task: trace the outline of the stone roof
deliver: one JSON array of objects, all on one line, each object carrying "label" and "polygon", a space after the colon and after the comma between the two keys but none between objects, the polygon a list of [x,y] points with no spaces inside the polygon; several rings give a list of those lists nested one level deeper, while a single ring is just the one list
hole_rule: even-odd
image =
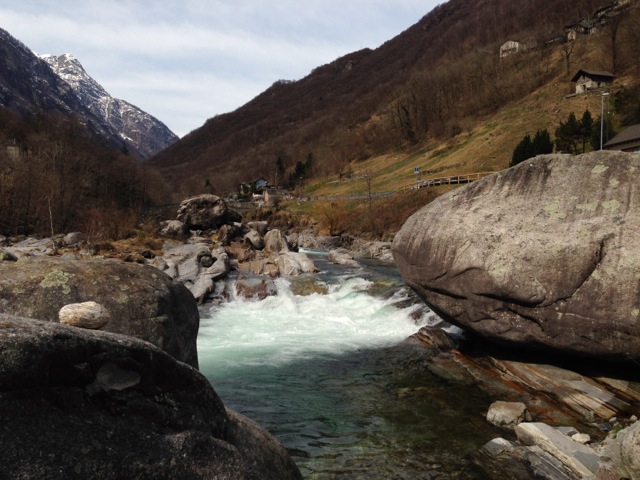
[{"label": "stone roof", "polygon": [[583,75],[591,77],[606,77],[612,80],[614,79],[614,75],[612,73],[604,71],[598,71],[586,69],[581,69],[572,77],[571,82],[575,82]]},{"label": "stone roof", "polygon": [[614,150],[620,150],[630,148],[635,148],[640,147],[640,124],[635,124],[627,128],[606,143],[603,148]]}]

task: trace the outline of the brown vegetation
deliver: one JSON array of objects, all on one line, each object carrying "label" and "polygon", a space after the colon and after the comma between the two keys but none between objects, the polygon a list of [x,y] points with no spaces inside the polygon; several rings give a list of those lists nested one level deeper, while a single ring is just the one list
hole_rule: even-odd
[{"label": "brown vegetation", "polygon": [[168,196],[165,184],[156,173],[120,152],[95,143],[78,122],[55,113],[22,118],[7,110],[0,109],[0,233],[7,235],[26,234],[52,235],[77,230],[85,231],[95,239],[110,238],[121,238],[129,228],[133,227],[146,206],[154,202],[160,202]]},{"label": "brown vegetation", "polygon": [[[234,190],[237,183],[261,176],[273,179],[277,158],[286,158],[286,176],[294,170],[296,164],[312,153],[315,163],[314,176],[319,177],[337,173],[351,163],[435,138],[446,138],[471,128],[476,118],[495,111],[512,101],[530,93],[541,85],[562,74],[563,68],[573,69],[572,62],[578,52],[572,49],[572,56],[558,62],[565,25],[582,16],[589,16],[602,2],[598,0],[526,0],[515,2],[504,0],[451,0],[436,8],[412,27],[375,50],[360,50],[316,69],[299,81],[277,81],[266,91],[236,111],[217,116],[151,160],[183,194],[204,192],[206,180],[222,195]],[[517,40],[537,45],[528,53],[499,60],[498,49],[506,40]],[[623,39],[632,33],[631,22],[620,22],[620,33],[616,32],[616,62],[623,66]],[[611,61],[611,51],[603,47],[603,63]]]}]

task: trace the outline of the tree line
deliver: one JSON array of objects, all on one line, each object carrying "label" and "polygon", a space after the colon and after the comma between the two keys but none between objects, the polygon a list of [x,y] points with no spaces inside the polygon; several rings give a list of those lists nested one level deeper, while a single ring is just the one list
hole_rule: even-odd
[{"label": "tree line", "polygon": [[44,113],[21,117],[6,109],[0,109],[0,233],[6,235],[49,235],[80,230],[92,235],[95,239],[118,238],[126,234],[127,229],[135,226],[147,206],[163,202],[168,195],[168,187],[157,173],[120,151],[96,143],[78,120],[55,113]]}]

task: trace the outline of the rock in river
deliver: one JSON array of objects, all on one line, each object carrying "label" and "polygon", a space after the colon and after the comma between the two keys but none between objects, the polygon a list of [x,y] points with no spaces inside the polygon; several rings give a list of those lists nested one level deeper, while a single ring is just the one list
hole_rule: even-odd
[{"label": "rock in river", "polygon": [[626,361],[640,360],[640,190],[636,184],[640,169],[640,155],[603,151],[578,156],[560,155],[541,156],[442,196],[410,217],[396,237],[393,246],[394,258],[405,281],[441,316],[452,323],[475,332],[486,339],[514,346]]}]

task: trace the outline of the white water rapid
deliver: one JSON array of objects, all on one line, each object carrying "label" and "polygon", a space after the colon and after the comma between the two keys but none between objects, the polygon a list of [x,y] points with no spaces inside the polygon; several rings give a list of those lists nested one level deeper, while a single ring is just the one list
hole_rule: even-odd
[{"label": "white water rapid", "polygon": [[[278,294],[260,301],[234,298],[202,315],[198,343],[200,369],[227,406],[255,420],[276,436],[291,453],[306,479],[347,478],[388,479],[449,478],[445,476],[424,477],[426,465],[439,465],[436,469],[465,469],[464,452],[477,447],[485,439],[459,432],[450,425],[460,422],[460,411],[466,406],[451,409],[442,394],[450,394],[467,402],[476,401],[475,396],[455,387],[443,391],[441,380],[424,368],[425,348],[404,341],[423,325],[438,320],[421,303],[409,299],[410,294],[394,268],[371,265],[363,269],[332,266],[320,257],[313,259],[323,270],[320,274],[291,280],[276,280]],[[420,396],[398,396],[406,387],[419,390]],[[298,294],[300,282],[304,283],[307,295]]]}]

